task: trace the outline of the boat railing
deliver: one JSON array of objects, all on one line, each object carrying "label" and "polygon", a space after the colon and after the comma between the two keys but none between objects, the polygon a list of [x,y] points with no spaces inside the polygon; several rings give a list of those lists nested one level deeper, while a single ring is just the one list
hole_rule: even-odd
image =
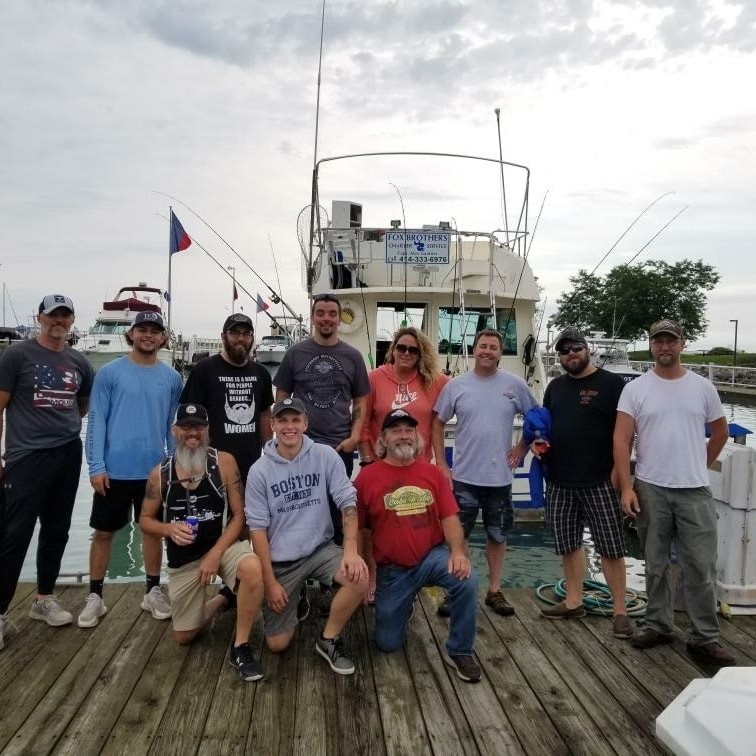
[{"label": "boat railing", "polygon": [[[729,387],[744,393],[752,393],[756,396],[756,368],[749,367],[716,365],[715,363],[697,364],[681,362],[684,367],[707,378],[715,384],[720,391],[726,392]],[[630,361],[631,366],[644,373],[655,365],[653,361]]]}]

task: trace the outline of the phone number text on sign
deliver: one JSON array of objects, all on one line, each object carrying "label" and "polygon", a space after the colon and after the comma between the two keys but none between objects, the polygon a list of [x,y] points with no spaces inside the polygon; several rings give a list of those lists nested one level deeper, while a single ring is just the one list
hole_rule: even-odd
[{"label": "phone number text on sign", "polygon": [[385,236],[387,263],[436,264],[449,264],[450,233],[407,229],[406,231],[397,231],[387,232]]}]

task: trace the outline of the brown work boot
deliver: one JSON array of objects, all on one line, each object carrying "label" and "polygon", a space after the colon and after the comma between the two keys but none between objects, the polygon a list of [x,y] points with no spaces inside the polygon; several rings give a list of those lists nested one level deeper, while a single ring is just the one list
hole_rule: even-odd
[{"label": "brown work boot", "polygon": [[636,630],[630,639],[630,645],[634,647],[643,649],[650,648],[663,644],[671,643],[674,639],[674,633],[663,633],[655,630],[649,627],[645,627],[642,629]]},{"label": "brown work boot", "polygon": [[716,665],[721,667],[726,666],[735,666],[737,662],[733,654],[716,641],[700,645],[686,644],[687,651],[692,657],[700,661]]},{"label": "brown work boot", "polygon": [[495,592],[488,592],[485,599],[485,604],[490,607],[497,614],[503,616],[510,616],[515,614],[515,609],[507,601],[500,590]]},{"label": "brown work boot", "polygon": [[584,617],[586,614],[585,608],[583,604],[573,608],[568,608],[565,600],[555,605],[541,609],[542,616],[548,619],[574,619]]},{"label": "brown work boot", "polygon": [[626,614],[622,614],[620,615],[615,615],[613,621],[613,636],[620,639],[629,639],[633,636],[634,630],[632,622]]}]

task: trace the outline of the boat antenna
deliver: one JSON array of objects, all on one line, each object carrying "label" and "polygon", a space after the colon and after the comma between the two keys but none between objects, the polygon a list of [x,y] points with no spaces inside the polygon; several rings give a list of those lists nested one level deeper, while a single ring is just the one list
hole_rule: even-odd
[{"label": "boat antenna", "polygon": [[[279,273],[277,265],[277,261],[272,241],[270,234],[268,234],[268,239],[275,271],[278,290],[280,291],[282,290]],[[282,317],[285,322],[286,314],[283,304],[282,303]],[[274,305],[279,303],[274,301]]]},{"label": "boat antenna", "polygon": [[402,325],[403,328],[409,324],[408,320],[407,281],[407,230],[405,208],[402,195],[398,186],[392,182],[388,182],[395,190],[399,198],[402,214],[403,231],[404,237],[403,243],[404,277],[404,319]]},{"label": "boat antenna", "polygon": [[494,111],[496,118],[499,153],[499,161],[502,203],[504,224],[505,228],[506,246],[509,247],[509,232],[507,208],[504,172],[504,168],[501,133],[500,122],[500,108],[496,107]]},{"label": "boat antenna", "polygon": [[[283,307],[301,324],[303,317],[301,314],[297,314],[285,301],[282,296],[271,287],[215,228],[192,208],[176,197],[167,193],[156,190],[152,190],[153,193],[159,194],[170,198],[174,200],[184,207],[196,217],[218,237],[225,245],[249,270],[270,292],[270,298],[276,303],[281,302]],[[198,243],[194,237],[191,237],[208,255],[210,254]],[[246,288],[242,287],[245,292],[254,300],[255,298],[250,294]]]}]

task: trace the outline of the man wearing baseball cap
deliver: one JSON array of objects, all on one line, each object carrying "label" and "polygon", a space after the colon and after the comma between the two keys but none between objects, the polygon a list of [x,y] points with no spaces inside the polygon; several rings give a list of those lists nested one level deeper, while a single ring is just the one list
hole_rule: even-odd
[{"label": "man wearing baseball cap", "polygon": [[221,334],[223,349],[221,353],[201,360],[191,370],[180,400],[200,404],[207,408],[210,424],[210,438],[213,446],[234,455],[244,484],[250,467],[260,456],[264,443],[271,438],[269,410],[273,402],[272,383],[269,372],[249,357],[255,340],[252,320],[245,313],[234,313],[225,320]]},{"label": "man wearing baseball cap", "polygon": [[[620,398],[614,436],[614,457],[624,514],[637,519],[639,534],[645,550],[647,603],[644,628],[636,631],[630,640],[631,645],[645,649],[674,640],[674,615],[668,583],[670,553],[674,551],[683,574],[686,611],[690,620],[686,649],[694,658],[719,666],[729,666],[737,663],[733,654],[720,643],[715,586],[717,551],[717,516],[709,485],[708,470],[726,443],[728,430],[723,408],[716,390],[708,380],[682,367],[679,359],[684,347],[684,332],[679,323],[664,317],[649,328],[650,349],[655,361],[654,368],[626,385]],[[634,486],[630,477],[630,453],[635,438],[637,457]],[[705,427],[708,423],[711,438],[706,440]]]},{"label": "man wearing baseball cap", "polygon": [[[329,583],[336,582],[342,586],[335,594],[315,649],[337,674],[350,675],[356,670],[347,655],[340,636],[341,631],[364,598],[368,585],[368,569],[357,548],[358,524],[355,489],[348,478],[339,454],[329,446],[314,442],[306,435],[308,420],[303,401],[294,397],[286,397],[275,403],[271,410],[271,426],[275,436],[265,446],[265,453],[250,469],[246,487],[245,510],[254,550],[261,560],[265,588],[264,629],[267,645],[274,652],[284,651],[292,641],[298,622],[297,601],[306,580],[313,579]],[[334,531],[329,505],[329,497],[341,513],[344,537],[342,547],[333,542]]]},{"label": "man wearing baseball cap", "polygon": [[[191,643],[222,609],[232,605],[236,607],[236,633],[229,661],[245,681],[257,681],[263,676],[263,671],[249,644],[250,633],[259,612],[263,592],[260,563],[247,541],[240,542],[244,519],[243,506],[243,491],[236,462],[230,454],[212,448],[209,444],[207,410],[201,405],[188,403],[178,406],[172,432],[175,439],[175,453],[151,471],[142,508],[140,523],[142,531],[152,537],[165,538],[168,562],[174,640],[183,645]],[[219,575],[228,588],[207,598],[206,589]],[[231,514],[224,528],[225,511],[227,507]]]},{"label": "man wearing baseball cap", "polygon": [[[160,313],[144,310],[136,315],[133,325],[124,335],[131,348],[130,354],[105,364],[95,375],[86,440],[86,453],[91,484],[94,491],[90,525],[94,530],[90,548],[89,570],[90,574],[89,593],[78,619],[78,626],[86,628],[95,627],[108,610],[103,599],[103,587],[115,534],[132,520],[137,524],[150,470],[173,448],[171,426],[182,388],[181,378],[175,370],[159,361],[158,353],[167,341],[166,326]],[[160,578],[163,550],[161,538],[143,534],[142,552],[146,577],[146,591],[141,607],[156,619],[163,620],[171,616],[170,606],[160,587]]]},{"label": "man wearing baseball cap", "polygon": [[375,601],[375,640],[380,651],[391,652],[398,650],[404,642],[416,594],[425,585],[438,585],[446,589],[450,608],[450,624],[444,659],[464,682],[478,682],[481,670],[472,656],[476,629],[477,583],[468,555],[464,534],[458,515],[458,506],[446,479],[439,468],[423,460],[423,441],[417,432],[417,420],[404,410],[399,408],[385,415],[376,447],[379,459],[375,464],[362,468],[355,481],[360,526],[372,542],[372,551],[377,567]]},{"label": "man wearing baseball cap", "polygon": [[69,347],[67,341],[74,319],[74,304],[68,296],[51,293],[43,298],[38,309],[39,334],[34,338],[12,344],[0,354],[0,435],[5,422],[5,444],[4,467],[0,465],[2,516],[0,533],[0,650],[4,645],[10,625],[7,613],[37,521],[40,525],[37,555],[37,594],[29,613],[31,618],[55,626],[71,624],[73,615],[62,607],[53,593],[68,536],[82,462],[81,419],[87,412],[92,384],[93,370],[83,355]]},{"label": "man wearing baseball cap", "polygon": [[579,329],[569,326],[558,335],[555,347],[563,374],[553,379],[547,386],[543,404],[550,414],[551,424],[548,451],[543,452],[543,441],[534,440],[531,449],[536,457],[544,455],[548,470],[546,497],[547,518],[555,540],[556,553],[562,557],[567,589],[565,600],[541,611],[544,617],[556,620],[584,617],[583,586],[586,559],[583,549],[583,534],[588,524],[613,600],[613,635],[627,639],[634,632],[625,607],[626,580],[621,506],[611,478],[613,469],[612,441],[618,401],[624,387],[623,377],[592,364],[586,339]]}]

